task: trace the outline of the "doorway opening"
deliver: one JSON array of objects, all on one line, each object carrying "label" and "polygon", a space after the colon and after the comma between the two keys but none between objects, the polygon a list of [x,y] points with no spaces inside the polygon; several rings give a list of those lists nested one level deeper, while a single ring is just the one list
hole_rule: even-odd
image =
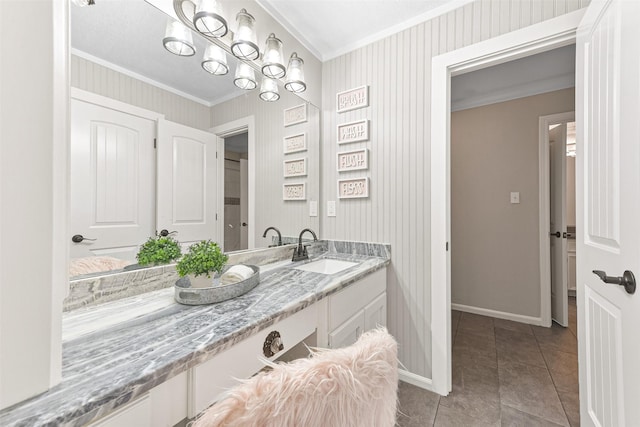
[{"label": "doorway opening", "polygon": [[225,138],[224,143],[224,224],[225,229],[224,236],[224,247],[226,251],[248,250],[248,135],[248,131]]},{"label": "doorway opening", "polygon": [[[576,30],[581,18],[581,13],[572,13],[542,23],[436,57],[432,60],[432,71],[431,94],[432,98],[431,119],[431,226],[431,316],[434,327],[432,333],[432,389],[441,395],[447,395],[452,389],[452,333],[451,310],[451,253],[448,248],[451,241],[451,156],[450,146],[451,124],[451,77],[569,45],[575,43]],[[539,297],[542,301],[549,290],[541,290]],[[544,311],[540,317],[546,317]]]}]

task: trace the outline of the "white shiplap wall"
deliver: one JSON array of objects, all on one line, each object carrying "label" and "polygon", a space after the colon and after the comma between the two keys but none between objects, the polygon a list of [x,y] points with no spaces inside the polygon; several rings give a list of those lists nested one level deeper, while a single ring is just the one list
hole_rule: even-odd
[{"label": "white shiplap wall", "polygon": [[[286,127],[283,124],[283,110],[306,102],[294,95],[281,89],[281,100],[272,104],[260,100],[256,90],[211,108],[211,122],[214,127],[251,115],[255,116],[256,138],[255,142],[256,160],[255,206],[256,212],[254,228],[256,247],[265,246],[271,242],[261,237],[263,232],[268,226],[275,226],[281,231],[283,236],[297,237],[302,229],[310,228],[319,233],[319,217],[309,217],[309,202],[313,200],[318,201],[320,194],[320,180],[319,176],[320,110],[308,103],[308,122]],[[283,160],[307,157],[308,177],[291,178],[283,179]],[[283,201],[281,186],[285,183],[306,182],[307,201]],[[283,155],[283,137],[298,134],[303,132],[307,134],[307,151]]]},{"label": "white shiplap wall", "polygon": [[[478,0],[451,12],[324,63],[323,70],[323,92],[322,201],[337,200],[336,181],[338,177],[370,176],[370,197],[365,200],[337,201],[337,217],[331,219],[323,215],[321,221],[322,237],[329,238],[390,243],[392,247],[392,264],[388,274],[388,326],[398,341],[400,360],[409,372],[431,379],[430,250],[430,170],[430,79],[432,57],[585,7],[589,0]],[[341,114],[335,112],[335,93],[362,85],[370,85],[370,107]],[[362,118],[370,118],[370,141],[337,147],[335,125]],[[336,169],[336,152],[367,146],[370,150],[370,166],[368,171],[337,174]]]},{"label": "white shiplap wall", "polygon": [[72,54],[70,64],[71,86],[124,102],[132,105],[163,114],[167,120],[204,130],[208,129],[210,125],[210,107],[193,101],[181,96],[157,87]]}]

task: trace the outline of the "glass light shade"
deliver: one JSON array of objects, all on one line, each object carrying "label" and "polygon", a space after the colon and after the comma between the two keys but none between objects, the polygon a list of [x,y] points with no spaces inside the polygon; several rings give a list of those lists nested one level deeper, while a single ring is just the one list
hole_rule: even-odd
[{"label": "glass light shade", "polygon": [[257,87],[257,83],[255,77],[255,72],[251,66],[243,62],[239,62],[236,69],[234,83],[238,88],[246,90],[252,90]]},{"label": "glass light shade", "polygon": [[248,14],[246,10],[242,9],[237,15],[236,19],[237,23],[237,30],[234,36],[231,46],[232,53],[238,58],[248,60],[256,60],[259,56],[259,49],[256,43],[256,37],[254,31],[254,19],[252,15]]},{"label": "glass light shade", "polygon": [[269,102],[273,102],[279,100],[280,96],[278,92],[278,85],[276,80],[267,77],[263,77],[260,88],[260,98],[265,101]]},{"label": "glass light shade", "polygon": [[86,6],[93,5],[95,4],[95,0],[71,0],[71,2],[77,6],[82,7]]},{"label": "glass light shade", "polygon": [[284,77],[286,73],[286,69],[283,62],[283,54],[282,43],[279,39],[275,37],[275,34],[271,33],[266,41],[263,62],[262,73],[267,77],[274,79],[276,79]]},{"label": "glass light shade", "polygon": [[163,44],[166,49],[172,53],[181,56],[193,56],[196,51],[193,41],[191,31],[181,23],[174,20],[170,20],[167,25],[164,39],[163,40]]},{"label": "glass light shade", "polygon": [[216,38],[224,37],[228,31],[227,21],[221,16],[219,6],[217,0],[200,0],[193,18],[193,23],[197,30],[201,33]]},{"label": "glass light shade", "polygon": [[205,51],[202,64],[201,64],[204,70],[214,75],[224,75],[228,73],[229,67],[228,69],[226,54],[223,49],[215,45],[209,45]]},{"label": "glass light shade", "polygon": [[306,84],[304,78],[303,64],[304,64],[303,60],[296,55],[295,51],[291,56],[288,65],[287,72],[287,76],[285,82],[285,89],[294,93],[300,93],[306,91]]}]

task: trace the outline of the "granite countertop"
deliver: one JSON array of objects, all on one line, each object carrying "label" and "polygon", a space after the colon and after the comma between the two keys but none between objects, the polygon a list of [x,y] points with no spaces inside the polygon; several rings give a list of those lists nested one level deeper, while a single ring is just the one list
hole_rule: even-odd
[{"label": "granite countertop", "polygon": [[[247,294],[221,303],[203,306],[185,306],[173,302],[173,288],[165,289],[65,314],[63,322],[63,355],[62,382],[48,391],[0,412],[0,426],[80,426],[109,413],[176,375],[206,361],[215,355],[268,326],[293,314],[390,263],[389,245],[341,242],[329,242],[328,250],[315,258],[328,258],[359,262],[356,266],[331,275],[303,271],[291,268],[302,263],[280,263],[276,266],[261,268],[261,283]],[[111,316],[123,316],[106,326],[91,330],[92,319],[107,319]],[[127,316],[123,307],[132,305],[142,307],[135,316]]]}]

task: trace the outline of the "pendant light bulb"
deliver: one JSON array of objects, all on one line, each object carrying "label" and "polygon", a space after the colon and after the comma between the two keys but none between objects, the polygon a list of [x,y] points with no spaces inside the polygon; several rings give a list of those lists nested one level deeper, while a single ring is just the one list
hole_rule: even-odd
[{"label": "pendant light bulb", "polygon": [[245,60],[256,60],[259,56],[259,49],[256,43],[256,38],[254,30],[254,18],[243,8],[237,15],[236,19],[237,25],[237,29],[234,35],[233,41],[231,45],[231,51],[237,58]]},{"label": "pendant light bulb", "polygon": [[200,0],[193,18],[193,23],[196,29],[202,34],[216,38],[224,37],[228,31],[228,26],[226,20],[221,16],[219,5],[216,0]]},{"label": "pendant light bulb", "polygon": [[280,97],[278,91],[278,87],[277,80],[272,79],[265,76],[262,79],[260,90],[260,98],[265,101],[269,102],[273,102],[277,101]]},{"label": "pendant light bulb", "polygon": [[234,83],[238,88],[245,90],[252,90],[257,87],[257,83],[255,77],[255,73],[252,67],[246,63],[239,61],[236,69]]},{"label": "pendant light bulb", "polygon": [[298,54],[294,52],[291,56],[288,65],[285,83],[285,89],[291,92],[296,93],[300,93],[306,91],[306,83],[305,83],[303,67],[304,61],[296,55]]},{"label": "pendant light bulb", "polygon": [[204,54],[202,63],[201,64],[204,70],[214,75],[223,75],[227,74],[229,69],[227,63],[226,53],[220,47],[211,44],[207,48]]},{"label": "pendant light bulb", "polygon": [[185,25],[178,21],[173,20],[169,20],[166,27],[165,38],[164,36],[163,43],[164,47],[170,52],[180,56],[193,56],[196,51],[193,41],[191,32]]},{"label": "pendant light bulb", "polygon": [[263,59],[262,74],[267,77],[272,79],[276,79],[284,77],[286,73],[286,69],[283,62],[283,49],[282,42],[277,38],[276,38],[274,33],[271,33],[267,39],[265,45],[265,49]]}]

